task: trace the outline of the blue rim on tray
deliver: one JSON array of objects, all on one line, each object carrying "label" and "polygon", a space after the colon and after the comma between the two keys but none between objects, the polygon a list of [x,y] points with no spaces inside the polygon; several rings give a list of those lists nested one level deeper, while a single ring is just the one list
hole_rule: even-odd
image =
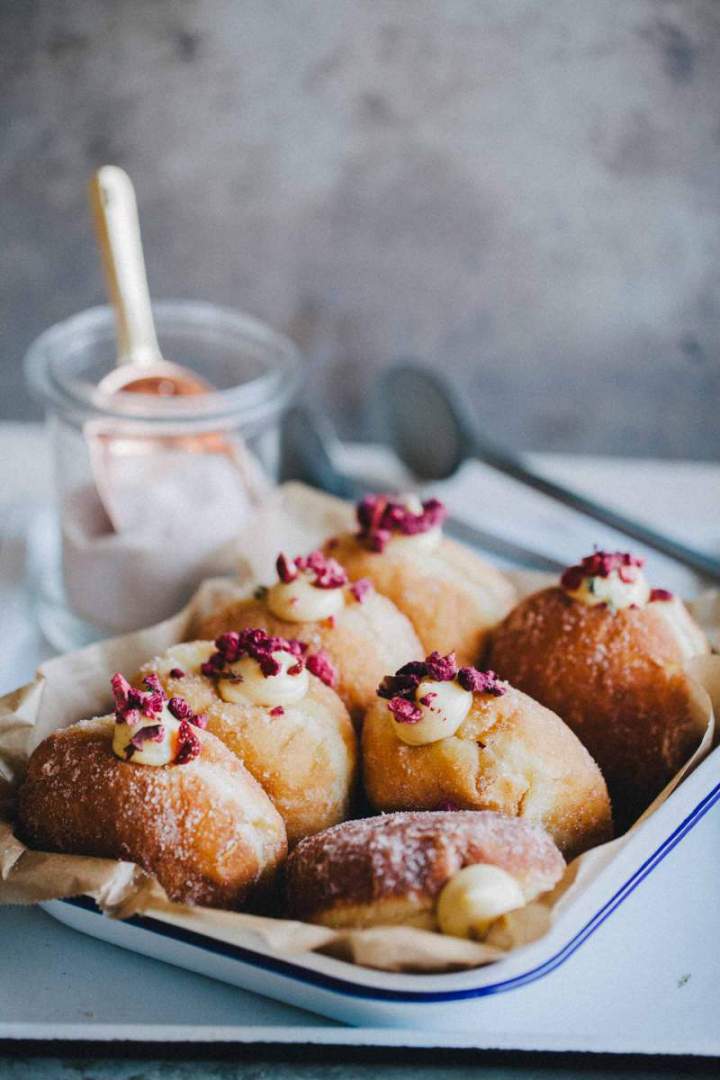
[{"label": "blue rim on tray", "polygon": [[[124,921],[129,925],[262,969],[305,983],[348,996],[389,1002],[429,1004],[481,997],[514,989],[539,979],[562,965],[620,905],[720,799],[720,782],[703,799],[580,930],[557,953],[534,968],[506,980],[476,988],[450,991],[405,991],[361,986],[340,977],[307,969],[289,961],[259,953],[244,947],[217,941],[202,934],[172,926],[148,916],[134,916]],[[87,896],[60,901],[90,912],[102,914],[95,902]]]}]

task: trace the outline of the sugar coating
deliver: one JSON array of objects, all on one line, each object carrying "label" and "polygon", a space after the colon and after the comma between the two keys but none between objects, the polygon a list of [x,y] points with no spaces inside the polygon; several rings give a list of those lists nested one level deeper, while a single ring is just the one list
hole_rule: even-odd
[{"label": "sugar coating", "polygon": [[19,824],[22,835],[37,849],[130,860],[156,876],[172,899],[233,909],[243,904],[252,890],[274,872],[287,849],[283,822],[264,791],[236,757],[208,732],[198,732],[203,754],[184,765],[147,766],[119,760],[112,752],[113,717],[103,717],[85,721],[52,734],[33,752],[19,797]]},{"label": "sugar coating", "polygon": [[537,826],[490,811],[436,812],[397,813],[342,823],[301,842],[291,856],[287,866],[288,906],[294,915],[311,920],[329,909],[373,904],[397,898],[422,902],[434,899],[448,879],[463,866],[484,861],[507,871],[517,879],[527,901],[553,886],[565,870],[564,859],[546,832]]}]

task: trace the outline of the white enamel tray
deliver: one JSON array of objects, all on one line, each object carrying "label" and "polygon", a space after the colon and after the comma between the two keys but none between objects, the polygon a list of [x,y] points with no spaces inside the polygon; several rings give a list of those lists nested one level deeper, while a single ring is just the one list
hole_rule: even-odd
[{"label": "white enamel tray", "polygon": [[42,907],[58,920],[78,930],[111,943],[350,1024],[383,1027],[465,1029],[482,1019],[484,1001],[491,995],[507,993],[550,974],[590,940],[595,930],[605,921],[720,800],[720,747],[713,751],[650,818],[641,825],[590,887],[585,889],[541,940],[514,952],[502,961],[471,971],[438,975],[407,975],[375,971],[314,953],[290,957],[259,947],[256,940],[234,946],[142,915],[122,922],[104,917],[89,898],[47,902]]}]

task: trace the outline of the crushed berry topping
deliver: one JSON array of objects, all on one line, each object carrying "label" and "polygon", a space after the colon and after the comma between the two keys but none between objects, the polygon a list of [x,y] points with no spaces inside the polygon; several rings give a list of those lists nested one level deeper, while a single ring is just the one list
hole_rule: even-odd
[{"label": "crushed berry topping", "polygon": [[175,696],[171,698],[168,703],[168,709],[176,719],[180,720],[184,719],[188,719],[193,715],[192,710],[187,702],[183,698]]},{"label": "crushed berry topping", "polygon": [[598,550],[592,554],[583,558],[579,564],[567,568],[561,578],[561,586],[570,591],[574,591],[580,587],[584,579],[588,577],[597,577],[606,578],[613,572],[617,572],[622,581],[629,584],[636,580],[638,571],[644,564],[644,559],[626,552],[606,552]]},{"label": "crushed berry topping", "polygon": [[294,563],[289,560],[285,554],[281,553],[277,556],[276,564],[276,568],[279,579],[284,583],[288,583],[296,579],[299,572]]},{"label": "crushed berry topping", "polygon": [[139,690],[131,686],[121,673],[115,673],[111,679],[111,684],[115,705],[116,720],[121,723],[137,724],[141,717],[153,717],[161,712],[165,703],[165,696],[157,675],[153,674],[147,676],[144,680],[146,690]]},{"label": "crushed berry topping", "polygon": [[[119,672],[111,677],[111,684],[116,707],[115,712],[116,723],[132,726],[140,725],[134,733],[124,751],[128,760],[147,742],[162,742],[165,736],[165,727],[162,723],[142,724],[142,718],[158,718],[165,708],[176,719],[180,721],[178,751],[174,763],[183,764],[200,754],[200,742],[192,727],[206,728],[208,718],[195,714],[185,699],[178,696],[167,699],[158,675],[153,672],[144,678],[145,690],[137,690]],[[187,748],[192,743],[197,748],[191,751]],[[182,733],[190,731],[190,736]]]},{"label": "crushed berry topping", "polygon": [[322,551],[316,550],[306,557],[300,556],[291,561],[284,554],[280,554],[275,562],[279,579],[284,583],[293,582],[301,572],[306,576],[313,587],[321,589],[333,589],[343,587],[349,583],[346,572],[337,560],[326,557]]},{"label": "crushed berry topping", "polygon": [[185,672],[181,669],[176,667],[171,669],[169,673],[171,678],[177,679],[181,679],[185,677]]},{"label": "crushed berry topping", "polygon": [[419,704],[400,696],[396,696],[391,698],[388,704],[388,708],[393,714],[397,722],[401,723],[414,724],[419,722],[422,718],[422,711]]},{"label": "crushed berry topping", "polygon": [[450,681],[455,678],[458,670],[455,655],[453,652],[444,657],[440,655],[436,650],[426,658],[425,663],[427,670],[427,677],[434,681]]},{"label": "crushed berry topping", "polygon": [[418,699],[419,704],[429,708],[438,695],[433,692],[429,692],[424,695]]},{"label": "crushed berry topping", "polygon": [[673,599],[673,593],[668,590],[661,588],[653,588],[650,592],[650,601],[669,601]]},{"label": "crushed berry topping", "polygon": [[284,708],[281,706],[276,706],[269,710],[269,715],[275,717],[284,715]]},{"label": "crushed berry topping", "polygon": [[[417,689],[421,682],[428,680],[443,682],[455,680],[465,690],[475,693],[486,693],[501,697],[509,688],[491,671],[482,672],[472,667],[463,667],[458,670],[454,652],[443,657],[437,652],[433,652],[423,661],[413,661],[400,668],[394,675],[385,677],[377,690],[378,696],[389,701],[388,707],[400,722],[416,723],[420,718],[419,705],[429,706],[436,695],[431,693],[425,695],[417,702],[416,697]],[[403,701],[415,707],[418,713],[399,708],[398,701]]]},{"label": "crushed berry topping", "polygon": [[201,749],[200,739],[189,722],[184,719],[181,720],[178,732],[178,746],[175,759],[175,763],[180,765],[188,763],[199,756]]},{"label": "crushed berry topping", "polygon": [[130,760],[136,751],[141,749],[146,742],[162,742],[165,735],[165,730],[164,726],[159,724],[139,728],[134,734],[125,748],[125,753],[128,760]]},{"label": "crushed berry topping", "polygon": [[472,667],[462,667],[458,673],[457,680],[463,689],[475,693],[486,693],[495,696],[501,696],[507,692],[508,687],[492,670],[482,671]]},{"label": "crushed berry topping", "polygon": [[139,749],[145,742],[161,742],[165,734],[165,729],[162,724],[158,724],[140,728],[132,737],[131,742],[134,747]]},{"label": "crushed berry topping", "polygon": [[249,628],[238,632],[227,632],[216,639],[215,643],[217,651],[201,666],[202,673],[210,678],[219,677],[227,678],[227,668],[245,656],[249,656],[258,662],[262,673],[265,677],[276,676],[281,670],[281,665],[272,653],[280,651],[287,652],[296,657],[297,663],[289,670],[289,674],[299,674],[304,665],[304,655],[308,646],[298,640],[269,635],[265,630],[258,628]]},{"label": "crushed berry topping", "polygon": [[313,654],[308,654],[306,661],[307,667],[309,671],[329,687],[334,688],[337,683],[337,672],[328,654],[323,649]]},{"label": "crushed berry topping", "polygon": [[174,696],[168,701],[167,706],[170,713],[178,720],[186,720],[190,723],[198,727],[203,729],[207,727],[207,717],[195,713],[185,699],[178,696]]},{"label": "crushed berry topping", "polygon": [[359,529],[357,536],[366,547],[375,552],[381,553],[395,532],[408,536],[421,534],[441,525],[447,515],[447,511],[443,503],[433,498],[422,503],[422,511],[416,514],[401,501],[382,495],[368,495],[355,507]]},{"label": "crushed berry topping", "polygon": [[350,591],[353,596],[358,603],[364,603],[365,599],[373,592],[373,583],[367,578],[361,578],[351,584]]}]

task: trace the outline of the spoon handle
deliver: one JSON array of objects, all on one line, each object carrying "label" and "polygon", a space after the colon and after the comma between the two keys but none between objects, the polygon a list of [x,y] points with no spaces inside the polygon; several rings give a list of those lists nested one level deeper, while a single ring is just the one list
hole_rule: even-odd
[{"label": "spoon handle", "polygon": [[519,458],[487,444],[483,440],[474,438],[471,448],[478,458],[497,470],[575,510],[603,523],[692,568],[700,574],[715,580],[720,580],[720,561],[675,541],[666,535],[659,533],[637,521],[549,480],[527,468]]},{"label": "spoon handle", "polygon": [[90,181],[89,192],[109,295],[115,312],[118,350],[118,364],[130,363],[148,365],[161,359],[152,313],[142,247],[136,198],[132,183],[126,172],[116,166],[106,165],[97,170]]}]

